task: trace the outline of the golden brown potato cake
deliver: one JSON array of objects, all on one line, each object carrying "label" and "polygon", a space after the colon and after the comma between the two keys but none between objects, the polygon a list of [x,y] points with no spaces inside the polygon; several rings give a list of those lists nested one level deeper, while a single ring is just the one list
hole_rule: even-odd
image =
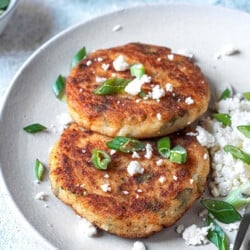
[{"label": "golden brown potato cake", "polygon": [[[139,158],[133,158],[131,154],[117,152],[112,155],[106,145],[112,138],[84,129],[77,124],[73,124],[65,130],[51,152],[49,161],[51,186],[54,194],[65,203],[71,206],[76,212],[102,229],[116,235],[132,238],[144,237],[174,224],[203,192],[209,170],[209,158],[203,156],[208,153],[205,148],[201,147],[194,136],[189,136],[186,132],[182,132],[170,135],[172,146],[181,145],[187,150],[187,161],[183,164],[174,163],[161,157],[157,150],[156,139],[144,141],[144,143],[152,145],[152,157],[149,153],[145,158],[146,150],[138,152]],[[107,170],[99,170],[94,167],[91,159],[92,149],[104,150],[110,154],[111,160]],[[128,167],[131,161],[137,161],[144,171],[140,173],[134,173],[128,172]]]},{"label": "golden brown potato cake", "polygon": [[[66,97],[70,113],[74,120],[79,124],[90,130],[113,137],[118,135],[136,138],[148,138],[160,136],[168,134],[183,128],[201,116],[207,109],[210,96],[210,91],[209,86],[198,66],[193,63],[191,59],[177,54],[172,54],[169,48],[138,43],[131,43],[123,46],[106,49],[98,50],[90,54],[73,69],[67,79],[66,90]],[[105,79],[115,78],[130,79],[134,79],[131,74],[129,69],[117,71],[113,64],[119,56],[123,56],[123,58],[128,65],[139,63],[143,64],[145,68],[146,80],[151,81],[143,83],[140,93],[135,95],[128,91],[123,93],[104,95],[98,95],[93,93],[102,83]],[[122,68],[123,60],[118,67]],[[141,97],[142,93],[145,97]]]}]

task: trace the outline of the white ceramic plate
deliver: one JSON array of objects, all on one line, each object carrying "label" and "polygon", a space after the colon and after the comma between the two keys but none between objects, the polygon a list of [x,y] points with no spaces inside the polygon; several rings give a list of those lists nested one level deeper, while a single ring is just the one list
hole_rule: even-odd
[{"label": "white ceramic plate", "polygon": [[[39,122],[50,127],[55,123],[55,117],[59,114],[66,111],[66,106],[55,98],[52,92],[52,85],[59,73],[66,75],[69,71],[69,64],[74,54],[81,46],[85,45],[89,51],[96,49],[119,45],[134,41],[168,46],[175,50],[182,49],[188,49],[194,53],[197,62],[215,89],[222,89],[228,84],[232,84],[237,91],[249,91],[250,76],[249,72],[250,56],[250,15],[227,9],[204,6],[200,7],[177,5],[165,6],[153,6],[140,7],[119,11],[76,26],[60,34],[40,48],[24,65],[15,78],[5,100],[0,121],[0,140],[1,144],[0,159],[2,174],[9,192],[17,208],[31,225],[34,231],[36,231],[49,242],[47,248],[74,249],[131,249],[134,240],[124,239],[101,232],[96,238],[89,238],[82,233],[79,224],[79,220],[71,209],[55,198],[50,191],[48,174],[40,185],[34,184],[34,162],[37,157],[47,164],[48,150],[60,134],[52,132],[31,135],[23,132],[22,127],[33,122]],[[178,249],[186,247],[184,242],[172,227],[143,240],[149,249]],[[197,211],[201,208],[198,202],[177,224],[189,225],[193,223],[201,224],[201,220],[197,215]],[[214,58],[215,53],[228,43],[232,44],[242,52],[240,54],[229,57],[223,57],[219,60]],[[35,194],[42,191],[47,192],[49,196],[46,202],[38,201],[34,199]],[[214,245],[209,245],[198,247],[190,247],[187,249],[214,249]],[[116,32],[112,31],[113,27],[119,24],[123,28]],[[44,208],[45,202],[50,207]]]}]

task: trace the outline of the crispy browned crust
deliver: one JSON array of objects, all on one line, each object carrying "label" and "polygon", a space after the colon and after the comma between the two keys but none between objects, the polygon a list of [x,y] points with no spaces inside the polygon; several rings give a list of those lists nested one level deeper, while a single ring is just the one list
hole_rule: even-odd
[{"label": "crispy browned crust", "polygon": [[[157,152],[156,145],[156,140],[147,141],[153,146],[153,155],[151,159],[144,158],[145,151],[139,152],[140,159],[132,159],[131,154],[117,152],[111,156],[112,160],[107,171],[95,169],[91,161],[91,153],[93,149],[101,149],[110,152],[105,143],[112,138],[84,129],[73,123],[69,128],[65,130],[61,137],[54,147],[50,155],[49,163],[50,167],[50,177],[53,193],[64,202],[72,207],[79,214],[95,224],[100,228],[114,234],[124,237],[134,238],[147,236],[162,229],[165,226],[172,226],[203,192],[209,170],[209,159],[204,159],[204,154],[208,152],[198,143],[195,137],[189,136],[182,132],[170,136],[171,140],[172,146],[179,145],[185,147],[188,153],[187,162],[184,164],[175,164],[164,158],[162,166],[156,164],[157,160],[162,159]],[[144,169],[144,173],[130,176],[127,171],[127,167],[131,160],[138,160]],[[102,192],[101,185],[105,183],[110,184],[111,192]],[[166,180],[163,184],[158,180],[162,175]],[[178,180],[173,180],[175,175]],[[127,190],[128,194],[122,192]],[[103,177],[108,174],[108,178]]]},{"label": "crispy browned crust", "polygon": [[[183,56],[174,54],[174,60],[168,60],[168,56],[172,51],[168,48],[158,46],[135,43],[131,43],[123,46],[107,49],[99,50],[90,54],[73,69],[67,79],[66,94],[69,110],[74,120],[81,125],[88,129],[113,137],[118,135],[129,136],[135,138],[149,138],[168,134],[178,130],[186,126],[202,115],[207,109],[210,93],[209,85],[198,67],[189,59]],[[145,100],[138,96],[133,96],[126,93],[102,96],[94,94],[93,91],[101,84],[96,82],[96,76],[107,78],[111,78],[114,72],[118,78],[132,79],[129,70],[121,72],[115,71],[112,63],[119,55],[123,55],[129,64],[141,63],[145,66],[146,74],[152,77],[151,84],[143,84],[143,90],[149,91],[150,85],[159,85],[165,89],[166,83],[170,82],[173,86],[173,92],[166,92],[165,97],[161,98],[159,102],[152,99]],[[190,97],[195,101],[190,106],[185,102],[186,97]],[[111,65],[107,71],[103,70],[102,65],[103,63]],[[161,114],[161,120],[157,119],[157,113]],[[91,65],[87,66],[89,60],[91,61]],[[135,101],[140,98],[139,104]],[[102,59],[101,63],[98,58]]]}]

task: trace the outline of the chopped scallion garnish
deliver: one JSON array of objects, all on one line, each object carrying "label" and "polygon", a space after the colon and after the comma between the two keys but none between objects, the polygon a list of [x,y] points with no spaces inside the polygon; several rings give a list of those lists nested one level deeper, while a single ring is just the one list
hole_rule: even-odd
[{"label": "chopped scallion garnish", "polygon": [[213,116],[215,119],[223,124],[223,126],[230,126],[231,124],[231,119],[230,115],[223,113],[214,113]]},{"label": "chopped scallion garnish", "polygon": [[133,64],[130,68],[130,72],[132,76],[137,77],[142,77],[145,73],[145,69],[143,65],[144,64],[136,63],[138,64]]},{"label": "chopped scallion garnish", "polygon": [[127,85],[131,80],[119,78],[110,78],[103,82],[101,86],[94,90],[94,93],[98,95],[107,95],[111,94],[122,93]]},{"label": "chopped scallion garnish", "polygon": [[100,150],[94,149],[92,152],[92,163],[94,164],[95,168],[102,170],[106,170],[108,166],[108,165],[111,161],[111,159],[109,155],[104,150]]},{"label": "chopped scallion garnish", "polygon": [[246,92],[242,94],[244,95],[242,96],[244,96],[246,100],[250,101],[250,92]]},{"label": "chopped scallion garnish", "polygon": [[55,82],[53,86],[53,91],[56,97],[61,100],[64,97],[65,91],[66,82],[64,77],[61,75],[59,75]]},{"label": "chopped scallion garnish", "polygon": [[231,145],[227,145],[223,147],[224,151],[230,153],[231,153],[231,154],[235,159],[239,159],[248,164],[250,164],[250,154],[248,154],[243,151],[237,147]]},{"label": "chopped scallion garnish", "polygon": [[170,146],[170,141],[169,137],[164,137],[160,139],[157,142],[157,147],[158,151],[160,154],[162,156],[166,158],[169,158],[170,156],[170,150],[171,144]]},{"label": "chopped scallion garnish", "polygon": [[41,161],[40,162],[37,158],[36,160],[35,165],[35,173],[36,177],[40,182],[42,179],[43,175],[45,171],[45,168]]},{"label": "chopped scallion garnish", "polygon": [[170,161],[181,164],[186,162],[187,154],[187,153],[186,149],[181,146],[178,145],[176,146],[170,150]]},{"label": "chopped scallion garnish", "polygon": [[242,217],[232,205],[226,202],[221,200],[204,199],[202,200],[201,201],[202,205],[214,216],[214,218],[221,222],[228,224],[231,223],[241,220]]},{"label": "chopped scallion garnish", "polygon": [[250,138],[250,125],[239,125],[241,126],[237,126],[237,129],[243,134],[244,134],[245,137]]},{"label": "chopped scallion garnish", "polygon": [[229,88],[226,88],[222,93],[219,99],[220,100],[224,100],[230,97],[231,95],[231,90],[230,92]]},{"label": "chopped scallion garnish", "polygon": [[33,123],[35,124],[31,124],[23,128],[23,130],[24,130],[29,133],[35,133],[43,131],[47,129],[48,128],[38,123]]},{"label": "chopped scallion garnish", "polygon": [[75,67],[86,55],[87,54],[86,52],[86,48],[84,47],[80,49],[75,55],[71,63],[71,68]]},{"label": "chopped scallion garnish", "polygon": [[8,6],[10,2],[10,0],[0,0],[0,10],[5,10]]},{"label": "chopped scallion garnish", "polygon": [[126,153],[131,153],[133,152],[142,150],[145,146],[141,141],[134,139],[126,137],[121,136],[117,136],[112,140],[106,143],[107,147],[111,149],[117,150]]},{"label": "chopped scallion garnish", "polygon": [[205,221],[206,226],[211,226],[212,223],[212,229],[211,227],[208,231],[207,237],[216,247],[217,245],[218,250],[225,250],[229,249],[229,241],[227,236],[222,229],[215,221],[210,215],[208,215]]}]

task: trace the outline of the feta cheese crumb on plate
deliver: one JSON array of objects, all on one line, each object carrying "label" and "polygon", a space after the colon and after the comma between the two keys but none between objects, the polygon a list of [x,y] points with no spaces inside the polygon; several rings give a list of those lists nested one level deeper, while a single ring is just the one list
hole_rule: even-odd
[{"label": "feta cheese crumb on plate", "polygon": [[143,242],[139,241],[135,241],[137,242],[134,242],[132,250],[146,250],[146,248]]},{"label": "feta cheese crumb on plate", "polygon": [[223,45],[225,46],[223,47],[214,55],[215,59],[219,59],[223,56],[231,56],[239,53],[240,52],[239,49],[237,49],[234,45],[230,44],[225,44],[227,45]]},{"label": "feta cheese crumb on plate", "polygon": [[247,137],[239,131],[238,126],[250,125],[250,101],[246,100],[240,94],[236,94],[233,96],[217,102],[217,112],[229,115],[231,123],[231,125],[225,126],[220,122],[215,119],[206,119],[203,123],[203,127],[199,126],[196,129],[198,134],[197,139],[202,145],[207,147],[210,149],[212,170],[212,181],[209,183],[212,195],[216,197],[221,196],[226,196],[232,189],[237,187],[250,181],[250,169],[248,164],[239,159],[235,159],[231,154],[224,151],[224,146],[229,145],[235,146],[246,153],[250,154],[250,138]]},{"label": "feta cheese crumb on plate", "polygon": [[122,26],[118,24],[119,25],[115,25],[112,30],[114,32],[116,32],[122,29]]},{"label": "feta cheese crumb on plate", "polygon": [[189,245],[201,245],[206,244],[209,242],[207,238],[208,233],[209,229],[212,229],[213,227],[212,223],[210,226],[202,227],[198,227],[197,225],[193,224],[185,229],[183,232],[182,236],[185,241],[186,244]]},{"label": "feta cheese crumb on plate", "polygon": [[49,195],[44,192],[40,192],[36,194],[35,197],[36,200],[45,201],[46,201],[46,200],[48,196]]},{"label": "feta cheese crumb on plate", "polygon": [[80,217],[81,216],[76,216],[79,217],[78,227],[77,229],[78,233],[80,230],[81,235],[85,235],[89,237],[92,237],[96,235],[97,234],[97,230],[95,226],[92,223],[85,219]]}]

